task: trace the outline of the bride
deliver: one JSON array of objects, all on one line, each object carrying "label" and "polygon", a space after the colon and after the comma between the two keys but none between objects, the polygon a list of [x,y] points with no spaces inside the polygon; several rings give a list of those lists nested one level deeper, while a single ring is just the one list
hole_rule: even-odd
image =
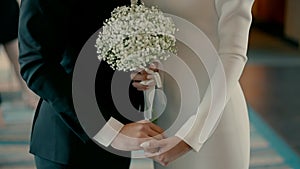
[{"label": "bride", "polygon": [[[166,102],[165,106],[157,106],[162,113],[156,118],[156,123],[165,130],[166,139],[147,141],[141,145],[147,153],[147,156],[155,161],[155,169],[167,168],[172,169],[200,169],[248,169],[250,154],[250,137],[247,107],[239,80],[247,60],[247,51],[249,30],[252,19],[251,10],[254,0],[148,0],[144,0],[145,5],[156,5],[164,12],[175,18],[182,25],[179,31],[183,32],[178,43],[178,51],[177,58],[162,64],[163,90]],[[212,48],[205,48],[203,41],[211,44]],[[161,99],[155,98],[156,103],[161,103]],[[135,85],[138,89],[146,89],[141,86]],[[204,39],[196,39],[200,36]]]}]

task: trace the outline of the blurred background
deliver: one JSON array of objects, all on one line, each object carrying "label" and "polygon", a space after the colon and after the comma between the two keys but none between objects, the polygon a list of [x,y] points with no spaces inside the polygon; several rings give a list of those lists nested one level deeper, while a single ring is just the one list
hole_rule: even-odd
[{"label": "blurred background", "polygon": [[[251,126],[251,160],[250,169],[300,169],[300,78],[300,49],[299,45],[300,39],[300,0],[256,0],[253,9],[253,23],[250,31],[248,57],[249,59],[240,81],[248,103]],[[33,158],[28,152],[29,137],[31,128],[32,119],[35,107],[29,104],[22,95],[23,89],[19,82],[12,64],[7,57],[3,45],[0,48],[0,92],[2,100],[0,107],[0,142],[0,169],[34,169]],[[137,160],[132,162],[132,169],[151,169],[150,163],[142,160]],[[150,166],[139,167],[147,163]]]}]

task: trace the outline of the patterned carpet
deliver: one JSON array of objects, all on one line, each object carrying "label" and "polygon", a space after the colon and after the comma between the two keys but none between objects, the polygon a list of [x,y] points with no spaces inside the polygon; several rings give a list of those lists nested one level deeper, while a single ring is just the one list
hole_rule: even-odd
[{"label": "patterned carpet", "polygon": [[250,169],[300,169],[300,159],[298,155],[289,147],[283,139],[282,139],[260,118],[258,114],[254,112],[250,107],[249,110],[249,114],[251,125],[251,152]]},{"label": "patterned carpet", "polygon": [[[5,102],[1,105],[4,112],[4,117],[6,121],[6,126],[0,129],[0,169],[34,169],[33,157],[28,152],[28,143],[33,111],[27,108],[20,102]],[[249,112],[251,124],[251,160],[250,169],[300,169],[300,162],[299,158],[292,149],[289,148],[284,141],[277,136],[262,120],[256,113],[249,109]],[[131,169],[150,169],[151,167],[149,161],[143,160],[134,160]]]},{"label": "patterned carpet", "polygon": [[32,119],[33,111],[26,107],[21,103],[8,103],[4,102],[2,105],[2,109],[4,113],[4,117],[6,124],[4,128],[0,128],[0,169],[34,169],[33,161],[33,157],[28,152],[28,144],[30,131],[30,127]]}]

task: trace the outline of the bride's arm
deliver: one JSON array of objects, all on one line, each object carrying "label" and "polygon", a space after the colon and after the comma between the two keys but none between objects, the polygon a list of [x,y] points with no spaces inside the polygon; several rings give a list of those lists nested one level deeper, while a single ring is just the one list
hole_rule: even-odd
[{"label": "bride's arm", "polygon": [[[230,98],[232,91],[238,84],[239,79],[242,73],[247,60],[246,54],[248,45],[248,37],[250,26],[252,19],[251,11],[253,2],[253,0],[215,0],[215,4],[219,19],[218,25],[219,47],[217,50],[221,61],[216,68],[214,73],[211,78],[210,84],[203,98],[195,115],[192,116],[181,128],[176,134],[176,136],[182,139],[196,151],[200,151],[202,146],[212,134],[217,126],[220,118],[227,102]],[[225,75],[223,79],[221,77],[223,68]]]}]

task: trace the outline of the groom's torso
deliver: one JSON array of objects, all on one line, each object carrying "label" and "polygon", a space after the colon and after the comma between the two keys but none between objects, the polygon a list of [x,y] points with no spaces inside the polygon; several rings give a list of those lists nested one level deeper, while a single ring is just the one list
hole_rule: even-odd
[{"label": "groom's torso", "polygon": [[62,29],[67,29],[65,34],[66,46],[65,52],[61,62],[66,69],[68,73],[73,71],[74,64],[77,58],[80,51],[88,39],[103,26],[105,19],[109,18],[112,10],[118,6],[131,4],[129,0],[110,0],[105,3],[100,0],[70,0],[66,5],[67,16],[66,23],[67,21],[66,28]]},{"label": "groom's torso", "polygon": [[[106,156],[110,156],[106,150],[101,150],[94,145],[84,146],[82,142],[75,135],[63,122],[52,107],[47,102],[43,101],[36,110],[36,117],[38,117],[34,124],[32,133],[30,149],[31,153],[36,154],[41,156],[58,162],[65,163],[69,161],[77,161],[83,158],[86,153],[91,153],[86,155],[93,156],[102,152]],[[65,41],[66,46],[60,60],[62,66],[68,74],[72,74],[76,60],[82,48],[87,40],[97,31],[101,28],[103,21],[109,17],[111,12],[115,7],[123,5],[130,4],[130,0],[110,0],[105,3],[100,0],[70,0],[65,2],[65,12],[62,16],[66,17],[64,25],[61,29],[66,29],[65,34],[63,34],[61,38]],[[45,0],[49,4],[42,4],[45,5],[55,6],[59,0]],[[106,96],[110,90],[106,89],[107,90],[101,90],[95,95],[102,95]],[[105,105],[105,109],[114,111],[113,104],[111,101],[110,103]],[[108,81],[100,81],[95,83],[100,84],[99,88],[107,86]],[[113,72],[109,67],[105,66],[103,68],[110,73],[106,74],[106,76],[112,76]],[[53,15],[60,15],[60,13],[56,13],[52,11]],[[43,31],[47,34],[47,29]],[[42,2],[43,0],[37,0]]]}]

